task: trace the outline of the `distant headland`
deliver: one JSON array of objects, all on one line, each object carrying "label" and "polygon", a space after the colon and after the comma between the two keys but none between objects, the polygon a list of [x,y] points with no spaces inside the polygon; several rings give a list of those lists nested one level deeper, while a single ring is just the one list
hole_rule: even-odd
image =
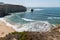
[{"label": "distant headland", "polygon": [[5,4],[1,2],[0,3],[0,17],[3,17],[7,15],[10,15],[10,13],[21,12],[25,12],[27,10],[26,7],[25,7],[21,5],[17,5],[9,4]]}]

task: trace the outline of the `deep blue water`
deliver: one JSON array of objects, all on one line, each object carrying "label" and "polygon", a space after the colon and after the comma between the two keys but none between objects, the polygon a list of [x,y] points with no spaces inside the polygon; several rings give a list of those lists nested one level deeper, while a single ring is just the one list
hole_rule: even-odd
[{"label": "deep blue water", "polygon": [[[37,7],[32,9],[34,9],[34,12],[24,12],[25,13],[13,14],[13,16],[10,17],[8,17],[9,20],[13,21],[13,22],[16,22],[16,23],[26,23],[31,21],[27,21],[22,19],[22,18],[31,19],[31,20],[36,20],[36,21],[47,21],[50,22],[50,23],[55,24],[55,23],[60,23],[60,7]],[[31,9],[29,8],[29,9]],[[30,10],[29,11],[30,11]]]}]

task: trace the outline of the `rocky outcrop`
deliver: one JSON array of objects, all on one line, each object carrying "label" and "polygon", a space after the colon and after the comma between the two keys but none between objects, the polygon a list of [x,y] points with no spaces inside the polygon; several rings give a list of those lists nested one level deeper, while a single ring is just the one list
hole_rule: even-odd
[{"label": "rocky outcrop", "polygon": [[4,5],[0,5],[0,17],[3,17],[7,15],[11,15],[9,13],[21,12],[25,12],[26,11],[26,7],[25,7],[21,5],[17,5],[7,4],[2,4]]}]

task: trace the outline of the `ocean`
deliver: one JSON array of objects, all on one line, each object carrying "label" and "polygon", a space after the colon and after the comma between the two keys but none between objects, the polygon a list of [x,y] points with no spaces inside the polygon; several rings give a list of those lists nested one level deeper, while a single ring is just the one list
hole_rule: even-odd
[{"label": "ocean", "polygon": [[[27,8],[27,11],[26,12],[19,12],[19,13],[11,13],[11,15],[7,16],[4,17],[5,20],[3,20],[9,26],[16,30],[17,32],[22,32],[22,31],[35,31],[36,32],[37,31],[37,32],[46,32],[48,31],[55,28],[56,27],[56,24],[60,24],[60,7],[30,7],[30,8]],[[32,13],[31,10],[33,8],[34,11]],[[6,20],[6,21],[5,21]]]},{"label": "ocean", "polygon": [[[17,13],[11,13],[13,14],[5,17],[6,18],[10,21],[10,22],[23,24],[26,23],[37,21],[47,21],[52,24],[59,24],[60,22],[60,7],[29,7],[27,8],[27,12],[25,12],[19,13],[21,12]],[[33,8],[34,11],[32,12],[31,13],[30,9]]]}]

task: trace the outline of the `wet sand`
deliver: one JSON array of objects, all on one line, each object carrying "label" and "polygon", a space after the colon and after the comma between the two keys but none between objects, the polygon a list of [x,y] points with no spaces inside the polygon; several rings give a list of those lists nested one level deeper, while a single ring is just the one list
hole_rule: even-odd
[{"label": "wet sand", "polygon": [[0,37],[3,37],[8,34],[12,32],[14,32],[16,31],[12,28],[6,25],[6,23],[4,23],[4,22],[0,20]]}]

